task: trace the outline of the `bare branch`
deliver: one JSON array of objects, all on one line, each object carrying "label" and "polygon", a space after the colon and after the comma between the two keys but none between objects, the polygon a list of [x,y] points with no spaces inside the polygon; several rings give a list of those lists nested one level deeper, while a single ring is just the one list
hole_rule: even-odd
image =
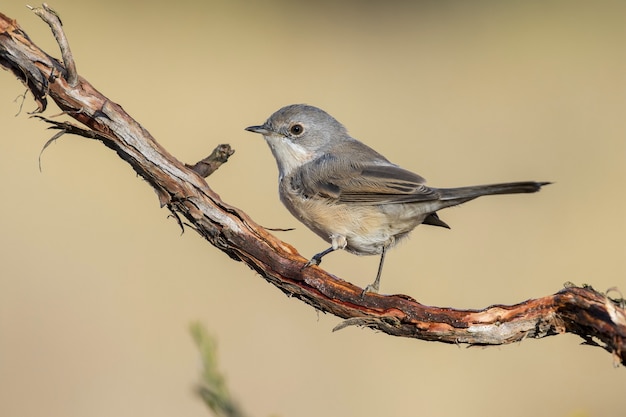
[{"label": "bare branch", "polygon": [[[367,326],[394,335],[448,343],[464,343],[472,345],[495,345],[512,343],[527,338],[539,338],[569,332],[579,335],[588,344],[600,346],[613,354],[617,363],[626,364],[626,314],[622,300],[613,300],[589,287],[566,287],[555,294],[509,306],[497,304],[481,310],[462,310],[425,306],[405,295],[388,296],[369,293],[362,297],[362,289],[327,273],[318,267],[303,268],[307,261],[291,246],[279,240],[257,224],[243,211],[222,201],[197,172],[179,161],[161,147],[149,133],[117,104],[105,97],[78,74],[75,87],[71,83],[68,66],[72,56],[67,47],[64,57],[65,67],[34,45],[14,21],[0,14],[0,65],[9,70],[21,80],[33,94],[41,112],[45,109],[47,97],[55,101],[61,110],[89,128],[80,132],[66,126],[59,126],[69,133],[76,133],[99,140],[112,149],[156,190],[162,206],[167,206],[176,217],[183,217],[210,243],[236,260],[243,262],[285,293],[302,300],[315,308],[349,320],[338,326],[353,325]],[[56,30],[63,31],[59,24]]]}]

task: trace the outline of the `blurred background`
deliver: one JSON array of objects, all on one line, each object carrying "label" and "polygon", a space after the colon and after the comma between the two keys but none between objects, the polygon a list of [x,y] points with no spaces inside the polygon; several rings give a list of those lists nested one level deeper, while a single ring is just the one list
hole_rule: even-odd
[{"label": "blurred background", "polygon": [[[379,150],[392,161],[427,178],[431,185],[444,187],[519,180],[555,181],[539,194],[484,198],[439,214],[453,229],[421,227],[388,256],[380,292],[409,294],[424,304],[479,309],[495,303],[513,303],[554,293],[568,280],[604,291],[614,286],[626,291],[626,33],[624,1],[536,1],[302,2],[180,1],[176,2],[59,0],[50,3],[62,17],[80,74],[147,128],[164,147],[184,162],[194,163],[220,143],[231,143],[237,153],[207,181],[225,201],[244,210],[263,226],[297,229],[276,234],[309,257],[327,245],[290,216],[278,200],[276,163],[261,137],[244,131],[286,104],[307,103],[323,108],[345,124],[352,135]],[[198,319],[218,338],[220,363],[232,391],[251,416],[605,416],[624,415],[626,374],[603,349],[580,346],[582,339],[567,335],[493,348],[467,348],[392,337],[357,328],[330,332],[339,321],[281,293],[240,262],[236,263],[190,231],[183,234],[150,188],[117,156],[98,142],[65,135],[44,152],[39,172],[38,153],[52,134],[42,122],[27,118],[35,106],[29,95],[20,114],[18,97],[25,89],[9,72],[0,72],[0,194],[0,416],[206,416],[209,412],[192,392],[202,367],[187,327]],[[338,252],[324,259],[325,270],[362,286],[372,282],[379,259]],[[17,20],[34,41],[55,57],[60,55],[47,27],[18,0],[4,1],[0,11]],[[52,103],[46,116],[59,113]]]}]

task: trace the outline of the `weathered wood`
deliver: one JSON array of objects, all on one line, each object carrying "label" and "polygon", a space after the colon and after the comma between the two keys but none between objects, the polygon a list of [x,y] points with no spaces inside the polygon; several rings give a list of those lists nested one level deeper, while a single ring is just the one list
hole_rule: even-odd
[{"label": "weathered wood", "polygon": [[[463,310],[425,306],[407,296],[397,295],[362,294],[361,288],[331,275],[317,267],[304,268],[307,261],[291,246],[276,238],[241,210],[222,201],[201,176],[209,175],[201,167],[206,161],[191,167],[182,163],[160,146],[150,134],[118,105],[103,95],[78,74],[66,41],[60,43],[64,64],[57,61],[36,46],[14,20],[0,14],[0,65],[10,71],[28,87],[38,104],[37,112],[44,112],[49,97],[68,115],[85,125],[87,129],[65,123],[51,122],[51,128],[101,141],[112,149],[155,189],[162,206],[166,206],[177,218],[184,217],[201,236],[235,260],[242,261],[268,281],[290,296],[298,298],[317,309],[347,319],[335,329],[351,325],[371,327],[392,335],[416,338],[424,340],[475,345],[496,345],[512,343],[527,338],[538,338],[570,332],[579,335],[588,344],[600,346],[614,355],[616,363],[626,364],[626,313],[623,300],[613,300],[589,287],[568,286],[555,294],[509,306],[496,305],[480,310]],[[65,39],[57,15],[46,7],[35,10],[51,27],[57,39]],[[216,149],[221,157],[230,156],[230,150]]]}]

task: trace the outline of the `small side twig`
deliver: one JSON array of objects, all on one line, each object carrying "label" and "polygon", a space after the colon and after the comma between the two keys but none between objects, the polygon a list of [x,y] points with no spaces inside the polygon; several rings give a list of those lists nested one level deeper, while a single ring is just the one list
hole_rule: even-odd
[{"label": "small side twig", "polygon": [[78,75],[74,59],[66,36],[62,26],[62,22],[59,16],[47,3],[43,3],[41,7],[34,8],[30,5],[26,6],[30,9],[45,22],[48,24],[60,48],[64,65],[66,70],[65,77],[68,84],[72,87],[76,87],[78,83]]},{"label": "small side twig", "polygon": [[219,144],[210,155],[193,165],[184,164],[201,176],[205,178],[212,174],[214,172],[224,163],[228,161],[229,157],[233,155],[235,151],[229,144]]},{"label": "small side twig", "polygon": [[32,115],[31,117],[37,118],[51,124],[47,129],[60,130],[56,134],[45,143],[40,152],[38,160],[40,172],[42,170],[41,159],[44,151],[53,143],[58,139],[65,134],[72,134],[91,139],[96,139],[104,141],[107,137],[93,130],[82,128],[66,121],[61,122],[55,121],[39,115]]}]

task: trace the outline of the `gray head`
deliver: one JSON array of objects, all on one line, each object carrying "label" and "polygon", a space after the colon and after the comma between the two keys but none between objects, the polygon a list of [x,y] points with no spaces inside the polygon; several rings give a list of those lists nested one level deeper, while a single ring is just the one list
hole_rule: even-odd
[{"label": "gray head", "polygon": [[281,177],[286,175],[294,169],[311,160],[325,153],[332,145],[346,141],[352,141],[344,126],[326,112],[318,108],[303,104],[295,104],[284,107],[272,114],[263,125],[246,127],[246,130],[262,134],[269,145],[277,162]]}]

